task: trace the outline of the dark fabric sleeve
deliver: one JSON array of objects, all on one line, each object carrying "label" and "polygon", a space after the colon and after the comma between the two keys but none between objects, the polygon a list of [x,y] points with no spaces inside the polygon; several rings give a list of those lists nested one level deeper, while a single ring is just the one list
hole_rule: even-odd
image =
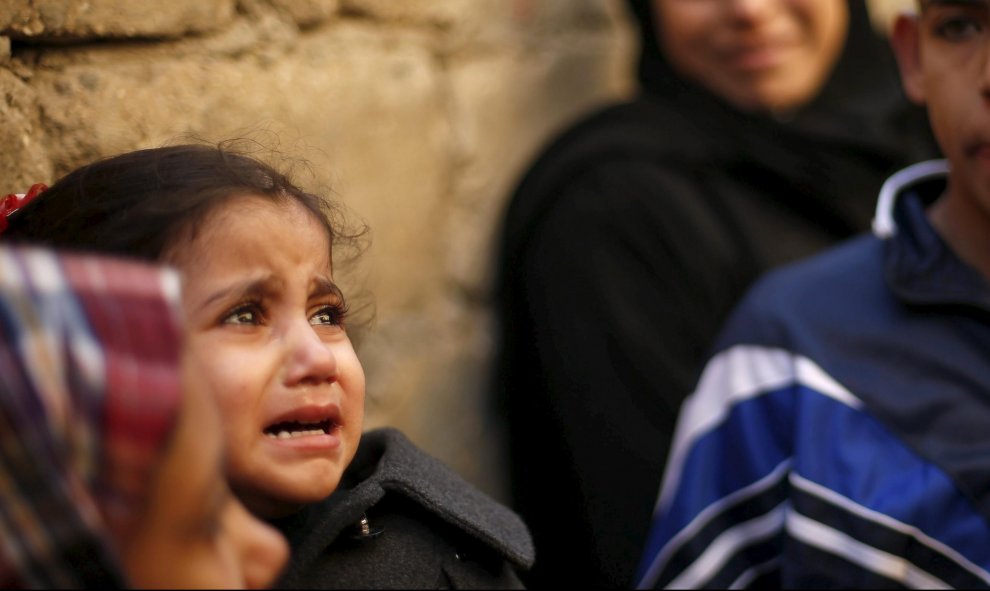
[{"label": "dark fabric sleeve", "polygon": [[690,391],[715,332],[745,284],[734,243],[701,179],[644,163],[620,163],[596,167],[571,183],[542,221],[519,261],[518,304],[506,342],[516,361],[505,380],[511,433],[513,484],[516,505],[534,534],[537,556],[530,586],[547,586],[562,582],[615,586],[628,585],[641,554],[679,404]]}]

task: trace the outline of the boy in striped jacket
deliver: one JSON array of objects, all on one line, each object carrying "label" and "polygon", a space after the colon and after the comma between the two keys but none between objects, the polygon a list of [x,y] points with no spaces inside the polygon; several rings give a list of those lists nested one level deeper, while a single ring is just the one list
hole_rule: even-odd
[{"label": "boy in striped jacket", "polygon": [[873,233],[766,277],[753,288],[726,325],[693,395],[684,403],[637,580],[639,588],[760,587],[990,587],[990,99],[990,0],[920,0],[917,15],[900,15],[891,34],[906,93],[914,101],[927,106],[932,127],[947,160],[920,163],[892,176],[880,193]]}]

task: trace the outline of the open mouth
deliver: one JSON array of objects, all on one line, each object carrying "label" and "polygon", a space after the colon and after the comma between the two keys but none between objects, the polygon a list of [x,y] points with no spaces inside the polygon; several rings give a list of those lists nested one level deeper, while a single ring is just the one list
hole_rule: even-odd
[{"label": "open mouth", "polygon": [[286,439],[311,436],[327,435],[337,428],[338,424],[334,421],[330,419],[312,422],[292,421],[279,422],[264,429],[264,433],[268,437],[276,439]]}]

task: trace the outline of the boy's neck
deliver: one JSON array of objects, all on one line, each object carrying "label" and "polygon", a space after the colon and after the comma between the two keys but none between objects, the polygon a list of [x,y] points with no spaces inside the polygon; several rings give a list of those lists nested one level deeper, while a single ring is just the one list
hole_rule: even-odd
[{"label": "boy's neck", "polygon": [[986,279],[990,282],[990,214],[968,199],[961,198],[953,192],[950,179],[950,184],[943,195],[929,207],[927,212],[929,220],[942,238],[963,261],[974,268]]}]

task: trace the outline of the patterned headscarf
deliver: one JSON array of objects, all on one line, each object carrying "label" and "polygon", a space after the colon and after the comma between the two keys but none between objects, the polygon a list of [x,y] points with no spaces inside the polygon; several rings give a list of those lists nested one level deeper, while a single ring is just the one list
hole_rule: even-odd
[{"label": "patterned headscarf", "polygon": [[179,355],[181,338],[178,309],[179,282],[174,272],[141,264],[83,255],[58,254],[44,249],[0,246],[0,587],[118,587],[127,585],[115,547],[129,532],[146,501],[151,478],[176,426],[180,403]]}]

